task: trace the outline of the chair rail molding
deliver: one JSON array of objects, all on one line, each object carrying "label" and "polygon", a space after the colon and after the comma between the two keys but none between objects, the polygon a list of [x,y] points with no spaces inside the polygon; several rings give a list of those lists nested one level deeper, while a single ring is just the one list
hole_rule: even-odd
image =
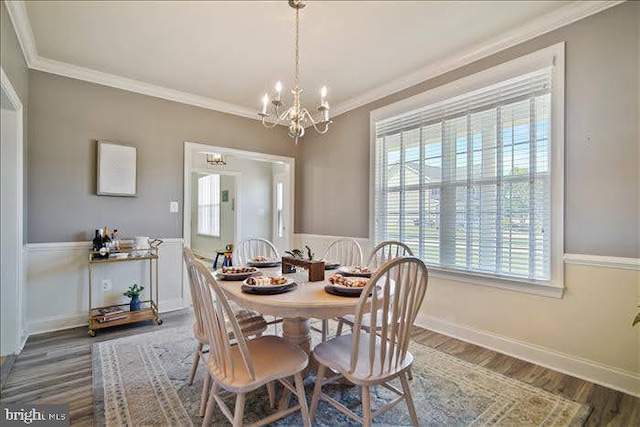
[{"label": "chair rail molding", "polygon": [[640,271],[640,258],[633,258],[617,257],[593,255],[579,254],[572,254],[568,253],[564,255],[564,263],[567,264],[582,265],[598,267],[604,267],[620,269],[624,269]]}]

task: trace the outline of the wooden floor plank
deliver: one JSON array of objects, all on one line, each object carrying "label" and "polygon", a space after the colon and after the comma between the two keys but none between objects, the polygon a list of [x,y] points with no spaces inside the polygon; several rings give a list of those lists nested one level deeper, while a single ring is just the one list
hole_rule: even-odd
[{"label": "wooden floor plank", "polygon": [[[77,328],[49,333],[30,337],[22,353],[16,358],[0,392],[0,402],[5,403],[65,403],[70,405],[70,417],[72,425],[83,426],[93,426],[94,409],[91,348],[94,343],[156,330],[160,328],[153,322],[147,322],[134,325],[127,325],[99,332],[95,338],[88,337],[86,328]],[[621,426],[640,425],[640,399],[542,367],[425,329],[415,327],[412,336],[415,341],[504,375],[533,385],[575,401],[590,405],[593,409],[585,425],[590,426]],[[191,325],[193,321],[189,309],[163,315],[164,328]]]}]

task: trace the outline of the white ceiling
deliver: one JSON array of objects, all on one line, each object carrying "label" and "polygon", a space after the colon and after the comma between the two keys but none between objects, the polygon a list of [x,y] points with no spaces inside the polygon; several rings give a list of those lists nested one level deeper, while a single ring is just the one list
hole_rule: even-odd
[{"label": "white ceiling", "polygon": [[[294,67],[294,10],[283,1],[32,1],[26,2],[26,11],[39,57],[135,80],[219,101],[253,111],[259,108],[261,95],[281,78],[286,90],[292,87]],[[317,104],[319,87],[326,85],[329,90],[329,101],[332,107],[348,104],[354,99],[403,79],[414,71],[470,52],[487,43],[494,43],[503,35],[544,19],[575,2],[557,1],[325,1],[309,1],[301,13],[301,87],[306,90],[302,102],[311,108]]]}]

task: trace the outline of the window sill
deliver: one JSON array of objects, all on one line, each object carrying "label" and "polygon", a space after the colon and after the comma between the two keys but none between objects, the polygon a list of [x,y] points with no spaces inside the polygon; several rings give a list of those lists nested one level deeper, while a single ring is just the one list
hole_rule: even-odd
[{"label": "window sill", "polygon": [[436,277],[448,280],[468,283],[502,289],[537,295],[561,299],[564,291],[564,287],[558,285],[527,280],[509,279],[461,272],[448,270],[440,267],[426,265],[428,269],[430,277]]},{"label": "window sill", "polygon": [[212,238],[220,239],[220,236],[218,235],[205,234],[201,233],[197,233],[197,236],[201,237],[205,237]]}]

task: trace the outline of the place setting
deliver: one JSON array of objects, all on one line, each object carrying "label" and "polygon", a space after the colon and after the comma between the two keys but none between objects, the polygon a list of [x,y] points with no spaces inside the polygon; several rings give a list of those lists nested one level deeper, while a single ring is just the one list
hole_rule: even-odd
[{"label": "place setting", "polygon": [[284,293],[292,290],[297,287],[297,283],[291,278],[280,276],[281,277],[261,276],[254,276],[245,279],[241,287],[242,292],[261,295],[272,295]]},{"label": "place setting", "polygon": [[354,266],[342,266],[338,267],[338,274],[347,277],[366,277],[368,278],[372,276],[373,271],[367,266],[356,265]]},{"label": "place setting", "polygon": [[259,256],[255,256],[248,261],[247,262],[247,266],[260,268],[264,268],[275,267],[281,264],[281,259],[271,259],[261,255],[257,255]]},{"label": "place setting", "polygon": [[215,275],[217,279],[228,281],[241,281],[260,273],[260,271],[258,268],[251,266],[246,266],[244,267],[223,267],[215,271]]},{"label": "place setting", "polygon": [[328,293],[339,296],[352,297],[358,297],[361,295],[362,291],[369,283],[370,278],[360,277],[346,277],[340,274],[334,274],[326,279],[325,291]]}]

